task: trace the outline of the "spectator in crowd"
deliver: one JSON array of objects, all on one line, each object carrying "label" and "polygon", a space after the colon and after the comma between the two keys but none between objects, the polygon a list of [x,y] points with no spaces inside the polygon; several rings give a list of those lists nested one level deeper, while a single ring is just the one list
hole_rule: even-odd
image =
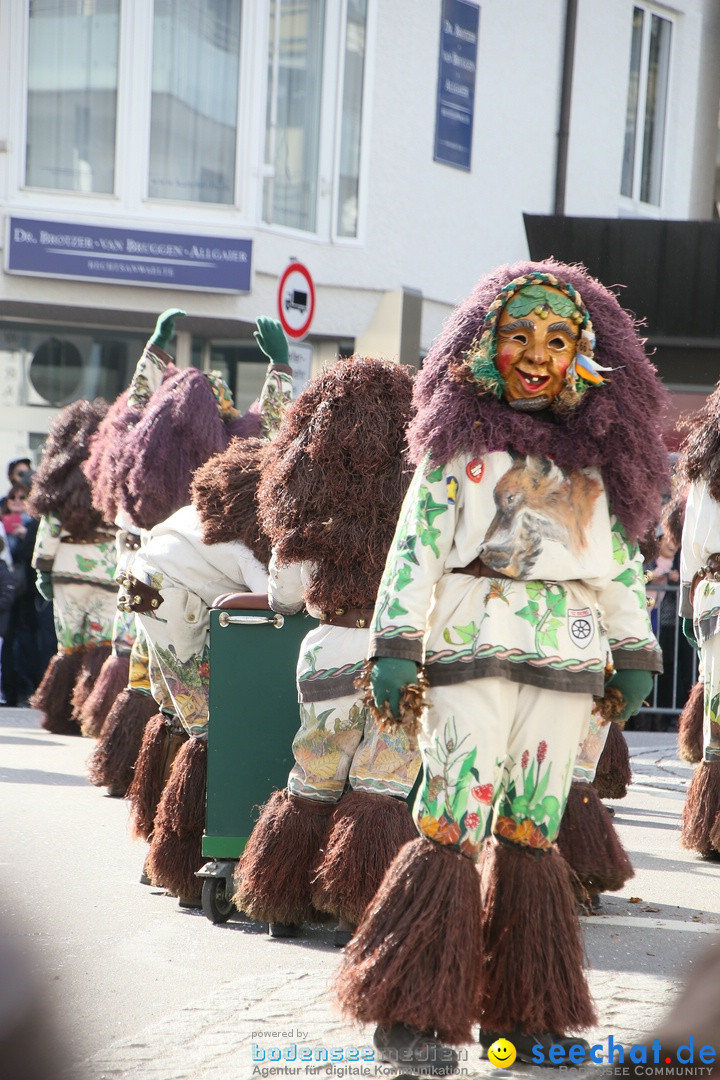
[{"label": "spectator in crowd", "polygon": [[[10,615],[15,594],[15,586],[12,568],[0,557],[0,682],[1,680],[1,657],[2,643],[9,625]],[[6,540],[0,536],[0,554],[6,549]],[[7,704],[3,694],[0,689],[0,705]]]},{"label": "spectator in crowd", "polygon": [[[51,604],[46,603],[37,591],[31,563],[38,522],[27,510],[29,487],[15,479],[2,502],[1,514],[14,576],[15,594],[2,651],[2,692],[8,704],[24,706],[35,691],[56,648]],[[12,463],[8,469],[9,476],[25,475],[28,484],[32,476],[27,459]]]},{"label": "spectator in crowd", "polygon": [[[11,489],[18,485],[29,489],[32,476],[32,461],[28,458],[13,459],[8,465],[7,470],[7,474]],[[8,496],[5,496],[0,502],[0,514],[6,514],[6,503]]]}]

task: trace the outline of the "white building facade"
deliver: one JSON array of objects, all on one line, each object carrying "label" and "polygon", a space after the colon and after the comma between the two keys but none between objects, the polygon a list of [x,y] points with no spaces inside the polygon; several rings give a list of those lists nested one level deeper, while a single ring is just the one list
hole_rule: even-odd
[{"label": "white building facade", "polygon": [[[681,0],[669,5],[630,0],[278,0],[0,0],[0,203],[3,256],[0,278],[0,460],[37,452],[56,408],[78,397],[115,397],[124,387],[158,313],[173,306],[184,310],[172,348],[179,364],[222,370],[244,406],[257,394],[264,365],[251,337],[257,315],[283,311],[303,344],[296,354],[300,377],[353,350],[418,363],[455,304],[496,264],[529,257],[523,214],[712,221],[717,215],[720,0]],[[293,262],[306,267],[315,288],[279,294],[280,280]]]}]

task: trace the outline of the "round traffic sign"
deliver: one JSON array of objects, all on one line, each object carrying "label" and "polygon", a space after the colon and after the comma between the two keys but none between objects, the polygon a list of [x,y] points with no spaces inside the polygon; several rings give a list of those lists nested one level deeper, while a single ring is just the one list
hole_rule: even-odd
[{"label": "round traffic sign", "polygon": [[307,334],[314,314],[315,300],[315,290],[311,275],[305,266],[298,262],[291,262],[280,278],[277,301],[280,322],[287,336],[294,340],[300,340]]}]

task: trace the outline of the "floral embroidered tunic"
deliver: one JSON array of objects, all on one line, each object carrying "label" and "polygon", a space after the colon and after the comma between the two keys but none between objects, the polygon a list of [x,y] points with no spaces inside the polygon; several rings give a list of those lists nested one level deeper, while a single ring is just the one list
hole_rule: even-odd
[{"label": "floral embroidered tunic", "polygon": [[[309,631],[301,645],[297,667],[298,697],[300,702],[318,702],[349,696],[360,697],[354,683],[362,669],[367,653],[369,628],[344,627],[322,623]],[[286,614],[293,614],[301,610],[305,603],[305,592],[318,568],[308,561],[281,564],[273,552],[269,566],[269,581],[268,592],[271,609]],[[307,613],[316,619],[320,619],[322,613],[309,605]]]},{"label": "floral embroidered tunic", "polygon": [[693,590],[694,579],[707,565],[709,557],[720,552],[720,505],[710,494],[705,481],[701,480],[690,484],[686,506],[682,541],[680,574],[681,580],[680,617],[693,619],[695,635],[700,645],[720,632],[720,583],[710,577],[698,578]]},{"label": "floral embroidered tunic", "polygon": [[31,566],[41,571],[52,572],[54,582],[97,585],[116,591],[116,547],[114,530],[107,529],[97,534],[95,540],[75,541],[67,531],[63,529],[59,519],[53,515],[45,515],[40,519]]},{"label": "floral embroidered tunic", "polygon": [[[499,677],[541,688],[602,695],[609,653],[619,667],[660,671],[662,664],[644,600],[642,561],[636,545],[628,545],[620,524],[612,518],[599,470],[587,469],[566,473],[545,457],[523,457],[498,450],[476,458],[462,453],[443,466],[419,465],[405,500],[380,586],[373,620],[369,656],[397,656],[425,664],[431,687],[485,677]],[[471,576],[462,570],[479,557],[483,576]]]},{"label": "floral embroidered tunic", "polygon": [[[207,624],[207,610],[218,596],[231,592],[242,591],[267,593],[267,570],[246,545],[239,541],[208,544],[202,539],[202,525],[194,506],[187,505],[143,535],[143,543],[131,561],[129,569],[137,579],[160,591],[166,588],[181,588],[195,595],[204,610],[202,619],[203,627]],[[192,647],[187,655],[182,655],[183,660],[193,652]],[[193,639],[197,636],[195,630],[191,635]],[[181,647],[178,641],[179,656]]]}]

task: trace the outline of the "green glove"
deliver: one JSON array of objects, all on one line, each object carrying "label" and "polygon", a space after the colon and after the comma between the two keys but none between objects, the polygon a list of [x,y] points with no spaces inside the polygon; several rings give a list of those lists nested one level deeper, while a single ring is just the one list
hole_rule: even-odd
[{"label": "green glove", "polygon": [[174,331],[174,321],[176,317],[186,315],[185,311],[178,309],[168,309],[161,313],[158,317],[153,335],[150,339],[149,344],[154,344],[164,350]]},{"label": "green glove", "polygon": [[696,651],[699,651],[699,644],[695,635],[694,630],[693,619],[689,618],[682,618],[682,633],[686,639]]},{"label": "green glove", "polygon": [[613,686],[620,691],[625,699],[626,705],[622,712],[617,718],[617,722],[624,722],[637,713],[645,700],[651,693],[654,681],[653,674],[647,670],[635,669],[621,669],[615,671],[606,685]]},{"label": "green glove", "polygon": [[289,360],[288,343],[285,334],[279,321],[267,316],[259,316],[256,321],[257,329],[253,334],[261,351],[269,358],[272,363],[288,365]]},{"label": "green glove", "polygon": [[48,602],[52,602],[53,598],[53,594],[52,577],[49,571],[36,570],[36,587],[41,596]]},{"label": "green glove", "polygon": [[399,718],[400,712],[400,698],[401,692],[404,687],[417,681],[417,664],[413,661],[405,659],[388,657],[380,657],[375,660],[370,673],[370,681],[374,700],[377,707],[381,709],[383,704],[387,702],[394,717]]}]

